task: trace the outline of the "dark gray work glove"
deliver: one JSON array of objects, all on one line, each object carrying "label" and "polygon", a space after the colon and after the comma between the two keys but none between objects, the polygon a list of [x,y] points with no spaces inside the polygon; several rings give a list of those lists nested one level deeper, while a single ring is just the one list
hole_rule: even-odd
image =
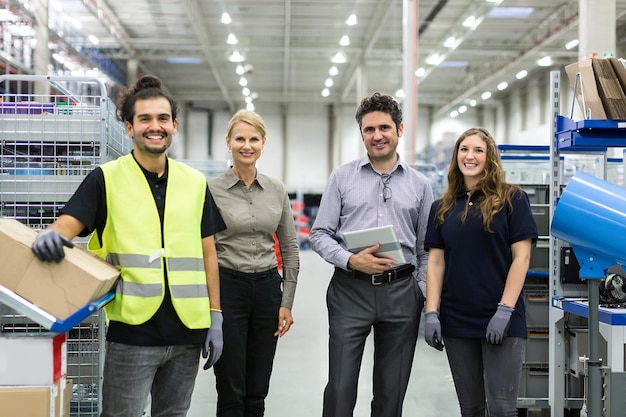
[{"label": "dark gray work glove", "polygon": [[510,319],[513,312],[514,308],[501,303],[499,303],[495,313],[488,324],[486,331],[486,337],[489,342],[493,344],[500,344],[504,339],[510,323]]},{"label": "dark gray work glove", "polygon": [[60,262],[65,256],[64,247],[73,248],[74,244],[69,240],[52,230],[42,230],[37,236],[32,246],[32,251],[39,260],[47,262]]},{"label": "dark gray work glove", "polygon": [[441,325],[439,320],[439,316],[437,311],[431,311],[425,313],[425,339],[428,345],[440,351],[442,351],[444,347],[442,340],[441,331]]},{"label": "dark gray work glove", "polygon": [[223,317],[222,313],[218,311],[210,311],[211,321],[211,326],[208,330],[207,337],[203,346],[202,357],[206,359],[208,357],[203,369],[206,370],[213,366],[221,357],[223,349],[223,330],[222,332]]}]

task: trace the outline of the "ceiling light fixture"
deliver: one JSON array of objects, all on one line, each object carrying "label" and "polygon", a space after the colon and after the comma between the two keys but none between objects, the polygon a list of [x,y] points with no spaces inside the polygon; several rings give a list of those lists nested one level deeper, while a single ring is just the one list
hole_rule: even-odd
[{"label": "ceiling light fixture", "polygon": [[345,23],[349,26],[353,26],[357,24],[357,18],[355,14],[351,14],[348,18]]},{"label": "ceiling light fixture", "polygon": [[340,51],[341,52],[337,52],[331,59],[331,62],[337,64],[339,64],[347,62],[347,58],[345,54],[344,53]]},{"label": "ceiling light fixture", "polygon": [[467,106],[463,105],[459,107],[458,112],[461,114],[465,113],[468,109]]},{"label": "ceiling light fixture", "polygon": [[228,60],[231,62],[241,62],[245,61],[245,57],[242,55],[236,50],[235,50],[228,56]]},{"label": "ceiling light fixture", "polygon": [[439,54],[435,53],[433,53],[426,59],[426,63],[435,66],[439,65],[441,63],[443,59]]},{"label": "ceiling light fixture", "polygon": [[422,67],[421,67],[416,70],[415,75],[417,77],[423,77],[425,74],[425,69]]},{"label": "ceiling light fixture", "polygon": [[516,80],[517,78],[519,80],[524,78],[528,75],[528,71],[526,70],[520,70],[516,75]]},{"label": "ceiling light fixture", "polygon": [[255,111],[255,105],[251,102],[246,105],[246,109],[249,111]]},{"label": "ceiling light fixture", "polygon": [[89,40],[93,45],[97,45],[99,44],[99,40],[95,35],[91,34],[87,36]]},{"label": "ceiling light fixture", "polygon": [[473,28],[476,21],[476,20],[475,16],[472,15],[465,19],[464,23],[463,21],[463,26],[470,28]]},{"label": "ceiling light fixture", "polygon": [[243,65],[237,65],[236,70],[236,74],[241,75],[243,75],[245,71]]},{"label": "ceiling light fixture", "polygon": [[475,107],[477,105],[477,101],[475,99],[471,99],[469,102],[469,104],[471,107]]},{"label": "ceiling light fixture", "polygon": [[339,72],[337,67],[336,66],[332,66],[329,70],[329,75],[334,76],[338,74]]},{"label": "ceiling light fixture", "polygon": [[454,110],[449,114],[451,118],[456,118],[459,114],[457,110]]},{"label": "ceiling light fixture", "polygon": [[497,88],[500,92],[508,87],[508,82],[504,81],[497,85]]},{"label": "ceiling light fixture", "polygon": [[492,96],[491,92],[487,91],[481,94],[481,98],[484,100],[488,100]]},{"label": "ceiling light fixture", "polygon": [[578,39],[574,39],[566,44],[565,47],[568,50],[570,50],[574,48],[579,45],[579,41]]},{"label": "ceiling light fixture", "polygon": [[450,36],[451,37],[447,38],[443,45],[448,48],[452,48],[456,46],[456,40],[454,37]]},{"label": "ceiling light fixture", "polygon": [[239,81],[239,85],[243,87],[247,86],[248,82],[246,78],[245,77],[241,77]]},{"label": "ceiling light fixture", "polygon": [[321,93],[322,96],[324,97],[328,97],[330,94],[330,90],[328,88],[324,88]]},{"label": "ceiling light fixture", "polygon": [[545,56],[537,61],[537,65],[544,67],[552,65],[552,60],[550,56]]},{"label": "ceiling light fixture", "polygon": [[242,90],[242,95],[247,96],[251,95],[250,94],[250,92],[249,88],[245,87]]},{"label": "ceiling light fixture", "polygon": [[225,24],[229,24],[233,21],[232,20],[230,16],[227,12],[223,12],[221,16],[221,23]]},{"label": "ceiling light fixture", "polygon": [[238,40],[234,34],[230,33],[227,38],[226,43],[230,45],[234,45],[238,44]]},{"label": "ceiling light fixture", "polygon": [[350,45],[350,41],[349,36],[345,35],[340,39],[339,44],[342,46],[346,46]]},{"label": "ceiling light fixture", "polygon": [[398,89],[395,93],[395,97],[399,99],[403,99],[405,96],[404,90],[402,89]]},{"label": "ceiling light fixture", "polygon": [[327,78],[325,82],[325,86],[329,88],[333,86],[334,84],[333,80],[331,78]]}]

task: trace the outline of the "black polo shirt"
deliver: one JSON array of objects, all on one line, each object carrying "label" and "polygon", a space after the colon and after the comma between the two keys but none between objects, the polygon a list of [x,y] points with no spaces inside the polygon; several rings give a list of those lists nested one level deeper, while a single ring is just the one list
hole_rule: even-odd
[{"label": "black polo shirt", "polygon": [[[110,320],[106,337],[108,341],[134,345],[149,346],[161,346],[205,343],[207,329],[192,330],[186,327],[176,313],[172,304],[168,285],[164,285],[166,289],[165,296],[159,309],[151,319],[140,325],[130,325]],[[103,171],[98,167],[87,176],[61,211],[78,219],[87,226],[79,235],[86,236],[96,230],[101,237],[107,218],[106,193]],[[200,232],[203,239],[225,229],[226,227],[207,186]],[[164,216],[166,191],[167,187],[168,168],[160,178],[154,173],[148,172],[140,166],[152,191],[162,224]],[[132,210],[135,206],[151,203],[138,200],[136,196],[128,196],[128,209]],[[167,273],[164,280],[167,284]]]},{"label": "black polo shirt", "polygon": [[[512,198],[512,211],[506,205],[494,216],[491,226],[493,233],[489,233],[484,230],[482,216],[477,203],[481,196],[479,191],[472,196],[473,203],[464,224],[461,219],[461,215],[467,203],[468,196],[465,192],[457,196],[456,204],[446,217],[445,222],[435,227],[434,216],[441,204],[441,200],[435,201],[432,206],[424,245],[426,249],[437,248],[444,250],[445,269],[440,308],[440,317],[443,335],[449,337],[480,338],[485,337],[487,325],[496,310],[501,298],[512,259],[511,244],[526,239],[532,239],[534,244],[538,236],[536,225],[527,195],[521,191]],[[519,295],[507,335],[513,337],[527,337],[526,327],[525,308],[522,295]]]}]

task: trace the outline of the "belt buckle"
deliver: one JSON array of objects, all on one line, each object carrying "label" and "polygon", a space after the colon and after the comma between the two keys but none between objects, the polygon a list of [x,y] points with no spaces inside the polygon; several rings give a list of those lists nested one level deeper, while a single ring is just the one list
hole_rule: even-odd
[{"label": "belt buckle", "polygon": [[381,277],[386,274],[383,272],[384,273],[372,274],[371,277],[371,283],[373,286],[377,286],[382,284],[384,282],[380,281],[376,281],[377,276],[378,277]]}]

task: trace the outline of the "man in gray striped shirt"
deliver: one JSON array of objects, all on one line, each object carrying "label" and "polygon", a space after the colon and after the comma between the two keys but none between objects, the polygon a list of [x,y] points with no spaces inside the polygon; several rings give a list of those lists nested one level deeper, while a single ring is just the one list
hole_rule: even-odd
[{"label": "man in gray striped shirt", "polygon": [[[400,417],[410,374],[417,337],[420,317],[424,302],[426,271],[428,253],[422,248],[433,194],[429,179],[400,160],[396,150],[403,130],[402,112],[398,104],[391,96],[375,93],[362,100],[355,117],[368,155],[336,168],[331,174],[322,197],[319,210],[310,234],[312,249],[335,268],[327,293],[329,328],[329,379],[324,394],[323,417],[341,417],[352,416],[356,401],[358,376],[366,338],[373,327],[375,348],[373,386],[372,417]],[[375,255],[380,249],[379,243],[355,253],[349,252],[343,237],[345,232],[392,224],[407,263],[399,264],[393,259]]]}]

